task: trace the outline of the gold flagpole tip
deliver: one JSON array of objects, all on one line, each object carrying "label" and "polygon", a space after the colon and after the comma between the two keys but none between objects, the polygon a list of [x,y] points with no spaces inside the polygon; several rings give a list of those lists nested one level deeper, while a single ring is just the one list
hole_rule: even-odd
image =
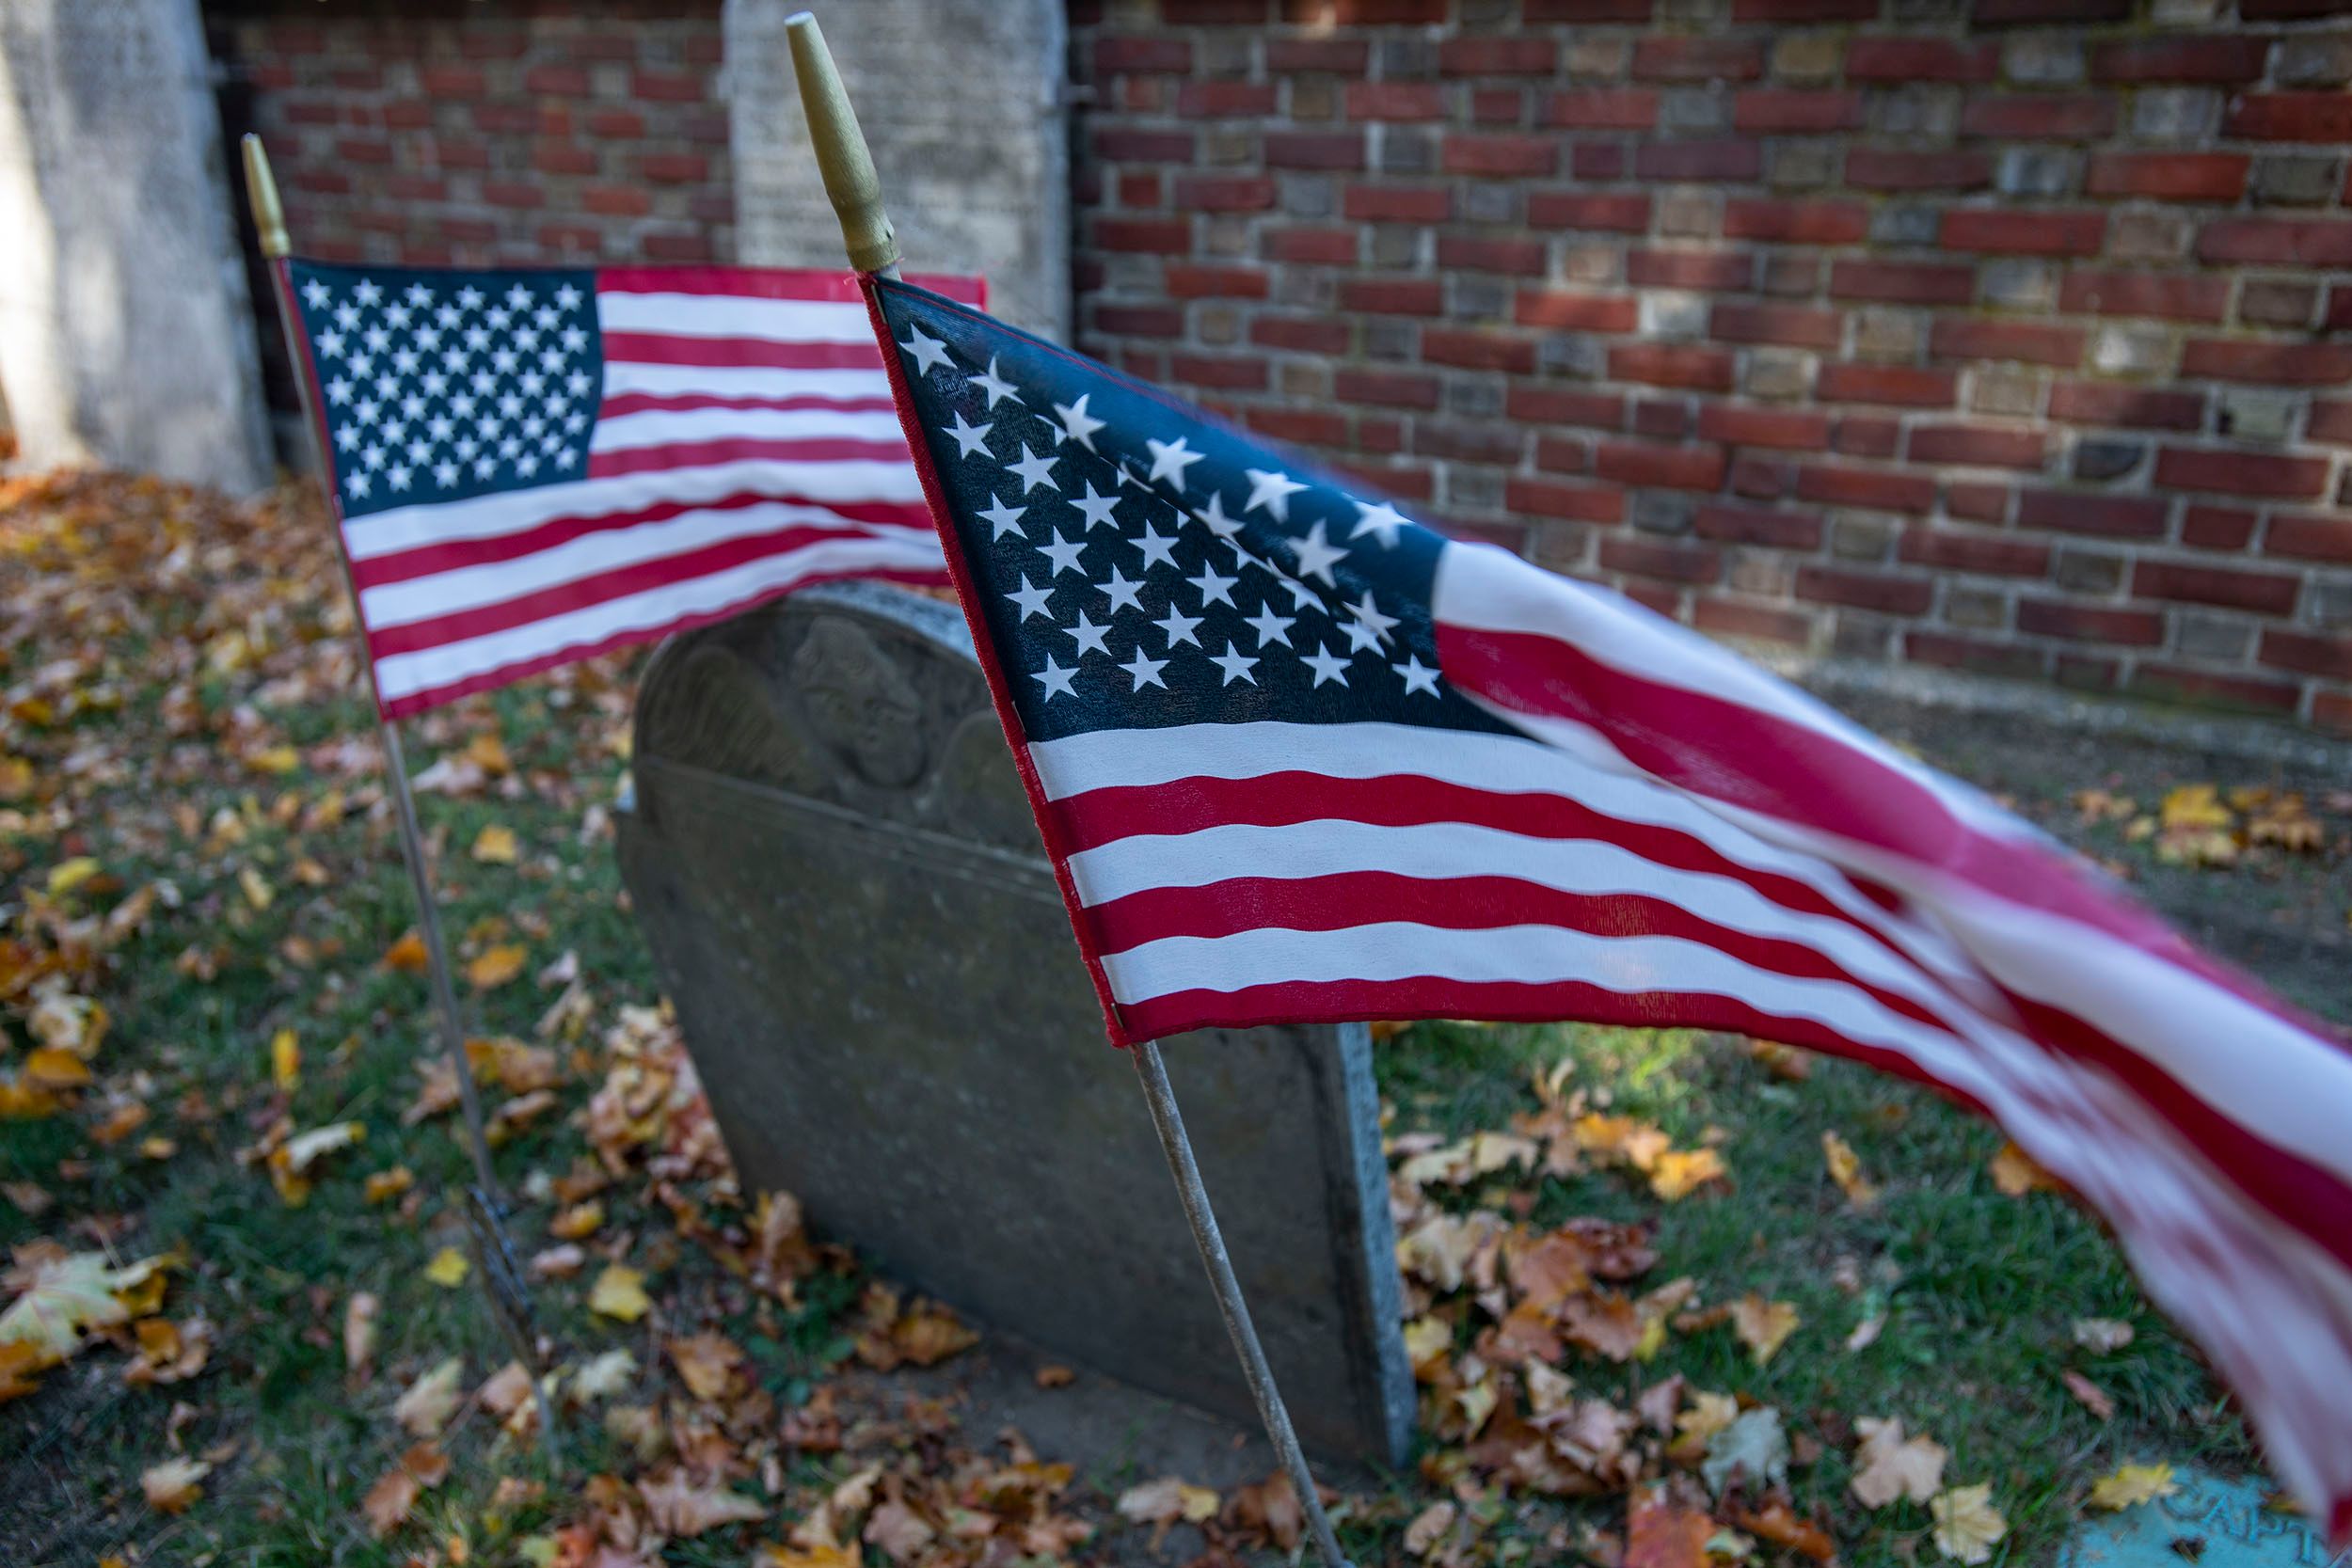
[{"label": "gold flagpole tip", "polygon": [[811,140],[822,182],[842,228],[850,262],[859,273],[893,275],[901,253],[883,206],[879,178],[856,116],[814,15],[804,10],[787,19],[787,36]]},{"label": "gold flagpole tip", "polygon": [[264,257],[274,260],[289,255],[291,246],[280,200],[263,144],[258,135],[246,133],[241,140],[248,204],[257,230],[260,247]]}]

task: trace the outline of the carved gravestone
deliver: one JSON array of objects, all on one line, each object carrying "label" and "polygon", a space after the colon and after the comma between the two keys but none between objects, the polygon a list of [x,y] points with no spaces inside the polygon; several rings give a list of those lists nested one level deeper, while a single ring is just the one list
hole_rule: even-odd
[{"label": "carved gravestone", "polygon": [[[1058,1356],[1242,1423],[1253,1411],[1190,1240],[1129,1060],[1105,1042],[1098,1007],[958,611],[893,589],[858,585],[819,589],[664,643],[645,673],[637,707],[633,804],[620,827],[621,869],[743,1182],[799,1195],[818,1230],[853,1244],[882,1269]],[[1165,1053],[1241,1280],[1303,1441],[1322,1455],[1400,1460],[1412,1411],[1366,1035],[1359,1026],[1205,1032],[1170,1040]]]}]

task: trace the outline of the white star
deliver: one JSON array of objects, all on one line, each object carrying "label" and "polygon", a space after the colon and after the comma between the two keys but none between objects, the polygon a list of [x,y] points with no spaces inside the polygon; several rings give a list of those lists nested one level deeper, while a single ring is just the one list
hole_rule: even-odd
[{"label": "white star", "polygon": [[372,308],[381,301],[383,294],[382,288],[371,279],[363,278],[355,288],[354,296],[359,306]]},{"label": "white star", "polygon": [[1289,496],[1306,489],[1306,485],[1290,480],[1284,472],[1246,468],[1246,472],[1252,483],[1251,492],[1245,503],[1245,511],[1264,508],[1279,522],[1287,522],[1287,504]]},{"label": "white star", "polygon": [[1072,499],[1070,503],[1086,516],[1088,531],[1097,526],[1109,526],[1116,533],[1119,525],[1113,514],[1117,501],[1116,489],[1112,496],[1098,495],[1089,480],[1086,483],[1086,496],[1082,499]]},{"label": "white star", "polygon": [[1024,586],[1023,590],[1008,593],[1002,595],[1023,608],[1022,623],[1032,617],[1042,616],[1051,621],[1053,616],[1047,605],[1052,594],[1052,587],[1038,588],[1023,578]]},{"label": "white star", "polygon": [[1168,615],[1152,624],[1163,629],[1170,653],[1179,641],[1200,646],[1193,629],[1201,624],[1200,618],[1185,616],[1172,601]]},{"label": "white star", "polygon": [[1359,537],[1369,531],[1375,534],[1384,548],[1392,548],[1397,545],[1399,529],[1409,521],[1386,501],[1375,505],[1350,499],[1359,512],[1359,518],[1348,538]]},{"label": "white star", "polygon": [[431,289],[420,281],[412,283],[405,293],[404,296],[408,305],[417,309],[423,309],[431,305],[434,297]]},{"label": "white star", "polygon": [[339,375],[326,387],[330,404],[336,406],[348,405],[353,394],[353,386],[347,378]]},{"label": "white star", "polygon": [[1379,641],[1385,643],[1391,631],[1398,623],[1398,618],[1378,611],[1373,594],[1368,590],[1357,603],[1345,606],[1354,621],[1369,628]]},{"label": "white star", "polygon": [[1044,669],[1032,673],[1034,678],[1041,682],[1045,689],[1043,701],[1049,703],[1055,694],[1075,694],[1071,684],[1077,671],[1075,667],[1065,668],[1058,665],[1052,656],[1048,654]]},{"label": "white star", "polygon": [[1254,666],[1260,661],[1257,657],[1240,655],[1229,641],[1225,654],[1209,656],[1224,672],[1222,685],[1230,685],[1237,678],[1255,686]]},{"label": "white star", "polygon": [[1095,585],[1108,597],[1112,615],[1126,607],[1140,610],[1139,595],[1143,584],[1126,579],[1118,568],[1114,566],[1107,579]]},{"label": "white star", "polygon": [[1020,534],[1023,531],[1024,512],[993,499],[992,494],[992,505],[979,511],[977,515],[990,522],[994,530],[993,540],[1000,541],[1009,534]]},{"label": "white star", "polygon": [[1168,659],[1155,660],[1148,658],[1139,644],[1131,661],[1117,667],[1130,673],[1134,680],[1133,691],[1139,691],[1147,683],[1166,689],[1166,684],[1159,673],[1166,666]]},{"label": "white star", "polygon": [[1165,443],[1153,438],[1147,438],[1146,444],[1153,459],[1148,478],[1154,482],[1166,477],[1172,477],[1175,488],[1182,492],[1185,469],[1192,464],[1201,460],[1204,454],[1190,451],[1184,436],[1171,443]]},{"label": "white star", "polygon": [[1224,512],[1220,493],[1212,491],[1206,509],[1196,509],[1192,515],[1220,539],[1238,548],[1236,537],[1242,525],[1239,520],[1230,518]]},{"label": "white star", "polygon": [[1298,563],[1300,576],[1319,578],[1327,586],[1337,586],[1330,566],[1349,553],[1345,548],[1330,545],[1326,536],[1326,524],[1317,520],[1305,537],[1288,540],[1288,544]]},{"label": "white star", "polygon": [[1247,619],[1244,624],[1249,625],[1256,630],[1260,649],[1278,641],[1289,648],[1288,629],[1295,623],[1295,619],[1277,616],[1270,604],[1263,605],[1257,615]]},{"label": "white star", "polygon": [[459,469],[456,463],[445,460],[433,466],[432,471],[435,483],[445,488],[453,486],[458,483]]},{"label": "white star", "polygon": [[917,362],[917,375],[925,374],[936,365],[950,363],[950,358],[943,341],[928,337],[917,324],[910,322],[910,339],[897,345]]},{"label": "white star", "polygon": [[461,319],[461,312],[456,305],[451,304],[443,304],[437,308],[435,313],[436,320],[442,328],[454,328]]},{"label": "white star", "polygon": [[1328,681],[1335,681],[1344,687],[1348,684],[1344,672],[1347,660],[1317,645],[1316,652],[1302,657],[1302,661],[1315,672],[1314,689]]},{"label": "white star", "polygon": [[554,298],[559,307],[567,311],[573,309],[580,303],[583,296],[580,291],[573,285],[567,282],[556,291]]},{"label": "white star", "polygon": [[1093,623],[1082,610],[1073,626],[1063,628],[1077,643],[1077,655],[1081,659],[1089,652],[1103,653],[1107,658],[1107,650],[1104,641],[1110,626]]},{"label": "white star", "polygon": [[1086,408],[1091,394],[1083,394],[1071,404],[1054,404],[1055,412],[1064,428],[1064,439],[1075,441],[1090,452],[1094,451],[1092,436],[1095,432],[1104,427],[1106,421],[1091,417]]},{"label": "white star", "polygon": [[327,358],[340,358],[346,353],[346,344],[343,332],[330,330],[318,335],[317,341],[321,354]]},{"label": "white star", "polygon": [[345,478],[346,490],[355,498],[364,498],[369,495],[372,487],[372,480],[366,471],[355,471]]},{"label": "white star", "polygon": [[975,454],[993,457],[985,443],[985,436],[993,426],[987,422],[973,427],[965,421],[960,411],[954,414],[954,426],[945,432],[958,443],[961,456],[969,457]]},{"label": "white star", "polygon": [[1422,692],[1438,698],[1440,694],[1438,689],[1438,671],[1422,665],[1416,655],[1408,655],[1407,661],[1391,667],[1404,679],[1406,695]]},{"label": "white star", "polygon": [[347,451],[356,450],[361,437],[361,433],[358,427],[347,423],[335,428],[334,436],[336,445],[339,450]]},{"label": "white star", "polygon": [[1349,621],[1337,627],[1347,640],[1350,655],[1368,649],[1376,650],[1380,647],[1381,638],[1377,631],[1360,622]]},{"label": "white star", "polygon": [[992,410],[1002,398],[1010,397],[1017,403],[1021,402],[1016,386],[997,376],[995,356],[992,356],[986,372],[979,375],[966,376],[968,383],[981,388],[987,395],[987,407]]},{"label": "white star", "polygon": [[1174,564],[1173,552],[1175,537],[1159,533],[1155,527],[1147,523],[1138,536],[1130,542],[1143,554],[1146,570],[1159,563]]},{"label": "white star", "polygon": [[1279,584],[1291,594],[1293,610],[1303,612],[1322,612],[1322,608],[1315,590],[1286,575],[1277,574]]},{"label": "white star", "polygon": [[338,326],[346,332],[358,330],[363,314],[358,307],[349,302],[337,305],[333,311],[333,317]]},{"label": "white star", "polygon": [[1230,591],[1238,578],[1224,577],[1217,573],[1213,565],[1204,562],[1200,575],[1184,579],[1200,594],[1203,610],[1210,603],[1221,602],[1230,606],[1233,605]]},{"label": "white star", "polygon": [[1022,495],[1037,487],[1057,488],[1051,477],[1051,470],[1056,460],[1050,453],[1029,453],[1024,445],[1021,460],[1006,465],[1008,470],[1017,475],[1024,481]]},{"label": "white star", "polygon": [[1086,572],[1079,562],[1079,558],[1086,546],[1083,538],[1057,538],[1049,531],[1048,541],[1039,547],[1053,564],[1053,572],[1048,576],[1057,576],[1066,572],[1084,577]]},{"label": "white star", "polygon": [[518,281],[507,291],[504,297],[510,309],[518,311],[528,307],[532,299],[529,288]]},{"label": "white star", "polygon": [[331,296],[328,289],[321,279],[313,277],[306,281],[302,290],[303,298],[310,309],[314,311],[324,309],[329,302]]},{"label": "white star", "polygon": [[390,488],[397,491],[408,489],[413,470],[408,465],[394,465],[386,472]]}]

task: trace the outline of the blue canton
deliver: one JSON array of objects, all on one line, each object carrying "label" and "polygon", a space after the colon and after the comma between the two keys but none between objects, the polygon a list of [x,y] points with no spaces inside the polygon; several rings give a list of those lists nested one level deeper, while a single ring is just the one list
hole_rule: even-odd
[{"label": "blue canton", "polygon": [[291,277],[317,379],[339,499],[348,516],[586,477],[588,446],[602,392],[602,356],[592,271],[476,272],[334,266],[294,261]]},{"label": "blue canton", "polygon": [[1095,730],[1220,722],[1391,722],[1489,732],[1507,729],[1456,695],[1439,673],[1429,602],[1442,539],[1382,499],[1350,487],[1112,371],[909,284],[881,283],[883,309],[1000,662],[1028,738],[1041,741]]}]

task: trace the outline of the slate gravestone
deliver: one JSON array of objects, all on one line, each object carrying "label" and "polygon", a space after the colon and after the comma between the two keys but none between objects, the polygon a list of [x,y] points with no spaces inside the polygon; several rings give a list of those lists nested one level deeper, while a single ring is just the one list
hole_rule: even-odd
[{"label": "slate gravestone", "polygon": [[[743,1182],[799,1195],[818,1229],[853,1244],[883,1271],[1049,1351],[1140,1387],[1254,1426],[1254,1414],[1184,1223],[1129,1060],[1111,1046],[958,610],[878,584],[818,589],[664,643],[644,674],[636,713],[633,804],[619,832],[623,875]],[[1205,1032],[1170,1040],[1165,1052],[1235,1265],[1303,1441],[1319,1454],[1391,1463],[1402,1459],[1412,1406],[1366,1030],[1357,1026]]]}]

